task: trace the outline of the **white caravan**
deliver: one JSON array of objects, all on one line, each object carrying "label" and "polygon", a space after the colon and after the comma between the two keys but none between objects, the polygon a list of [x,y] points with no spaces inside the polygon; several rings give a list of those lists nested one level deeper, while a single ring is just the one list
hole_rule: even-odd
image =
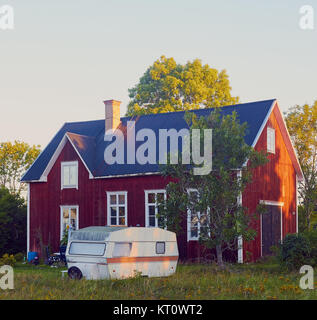
[{"label": "white caravan", "polygon": [[66,252],[66,257],[69,277],[79,279],[84,276],[87,279],[121,279],[138,275],[152,277],[157,277],[168,276],[175,273],[178,259],[178,250],[176,238],[176,234],[166,230],[158,228],[130,227],[88,227],[75,231],[71,231]]}]

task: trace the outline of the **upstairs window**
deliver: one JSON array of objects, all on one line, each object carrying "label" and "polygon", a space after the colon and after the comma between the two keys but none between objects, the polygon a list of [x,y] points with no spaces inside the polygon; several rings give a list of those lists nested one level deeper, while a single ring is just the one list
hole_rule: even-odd
[{"label": "upstairs window", "polygon": [[62,162],[61,165],[61,189],[70,188],[74,188],[78,189],[78,163],[79,162],[76,161],[72,162]]},{"label": "upstairs window", "polygon": [[268,127],[267,130],[267,151],[270,153],[275,153],[275,129]]}]

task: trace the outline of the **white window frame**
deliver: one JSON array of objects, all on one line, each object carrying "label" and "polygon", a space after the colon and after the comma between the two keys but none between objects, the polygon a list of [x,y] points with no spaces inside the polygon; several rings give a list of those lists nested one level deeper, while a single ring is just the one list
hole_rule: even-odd
[{"label": "white window frame", "polygon": [[[67,161],[65,162],[61,162],[61,190],[66,189],[78,189],[78,161]],[[72,185],[64,185],[64,168],[66,167],[70,167],[72,166],[76,166],[76,184]]]},{"label": "white window frame", "polygon": [[[151,190],[145,190],[145,226],[148,227],[154,227],[149,225],[149,206],[153,206],[153,204],[148,202],[148,196],[150,193],[154,193],[155,195],[155,201],[156,201],[158,192],[159,193],[164,193],[164,200],[166,200],[166,190],[164,189],[155,189]],[[158,210],[159,207],[156,202],[155,206],[155,227],[159,227],[158,224],[158,216],[157,218]]]},{"label": "white window frame", "polygon": [[[60,240],[62,240],[63,236],[64,229],[63,228],[63,209],[68,209],[68,210],[72,209],[76,209],[76,221],[77,229],[79,229],[79,205],[61,205],[60,208]],[[69,215],[69,220],[70,218],[70,213]]]},{"label": "white window frame", "polygon": [[275,140],[276,139],[275,134],[275,129],[271,127],[267,127],[267,152],[275,154],[275,149],[276,145]]},{"label": "white window frame", "polygon": [[[201,213],[199,210],[197,213],[198,218],[197,227],[197,236],[192,236],[191,233],[191,210],[189,209],[187,209],[187,242],[190,241],[198,241],[200,236],[201,226]],[[193,192],[197,192],[199,198],[199,194],[197,189],[187,189],[187,193]],[[207,212],[207,220],[209,216]],[[210,231],[208,231],[209,236],[210,235]],[[210,209],[211,208],[208,208],[208,212]]]},{"label": "white window frame", "polygon": [[[107,225],[110,226],[128,226],[128,221],[127,206],[128,204],[127,191],[115,191],[113,192],[107,192]],[[119,225],[119,207],[124,207],[125,209],[125,225]],[[116,219],[117,224],[116,225],[112,225],[111,222],[111,207],[118,207]],[[111,195],[116,195],[117,202],[115,205],[111,205],[110,202],[110,196],[113,196]],[[120,194],[125,196],[125,203],[124,205],[120,204],[119,203],[118,199]]]},{"label": "white window frame", "polygon": [[[200,227],[200,212],[197,212],[198,220],[197,231],[197,236],[192,236],[191,233],[191,210],[189,209],[187,209],[187,241],[196,241],[199,239]],[[198,190],[196,189],[187,189],[187,193],[189,194],[191,192],[197,192],[198,194]]]}]

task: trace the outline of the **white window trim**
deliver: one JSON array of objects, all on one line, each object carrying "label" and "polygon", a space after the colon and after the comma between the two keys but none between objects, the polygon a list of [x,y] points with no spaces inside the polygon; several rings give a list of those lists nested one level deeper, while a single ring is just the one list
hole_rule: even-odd
[{"label": "white window trim", "polygon": [[[191,211],[189,208],[187,211],[187,242],[190,241],[198,241],[200,236],[201,224],[200,220],[201,218],[201,212],[198,211],[197,213],[198,217],[198,224],[197,228],[198,230],[197,235],[196,237],[192,237],[191,234]],[[190,188],[186,190],[188,193],[191,192],[197,192],[198,194],[198,190],[196,189]],[[209,219],[210,208],[208,208],[207,219]],[[210,235],[210,231],[208,231],[209,237]],[[199,197],[199,194],[198,195]]]},{"label": "white window trim", "polygon": [[[199,239],[200,231],[200,212],[197,212],[198,218],[198,224],[197,228],[198,230],[197,235],[196,237],[192,237],[191,234],[191,210],[189,209],[187,209],[187,241],[196,241]],[[196,189],[187,189],[187,193],[193,192],[197,192],[198,194],[198,190]]]},{"label": "white window trim", "polygon": [[[114,191],[112,192],[107,192],[107,225],[110,226],[128,226],[128,217],[127,210],[128,202],[127,191]],[[117,211],[117,215],[116,217],[117,223],[116,225],[112,225],[111,222],[111,212],[110,207],[111,209],[110,200],[110,196],[112,195],[116,195],[118,199],[119,194],[120,195],[124,195],[125,197],[125,204],[123,205],[119,205],[118,202],[115,206],[120,207],[120,206],[125,208],[125,225],[120,225],[118,224],[119,220],[119,211]],[[113,206],[115,205],[111,205]]]},{"label": "white window trim", "polygon": [[[271,127],[267,127],[267,152],[274,154],[275,154],[276,142],[275,143],[276,138],[275,129]],[[270,141],[271,139],[272,137],[272,141]],[[268,133],[270,132],[271,134]]]},{"label": "white window trim", "polygon": [[[155,198],[157,193],[164,193],[164,200],[166,200],[166,190],[164,189],[154,189],[152,190],[145,190],[145,226],[148,227],[154,227],[149,225],[149,211],[148,194],[151,193],[155,193]],[[158,207],[159,206],[155,205],[155,227],[159,227],[158,224],[158,220],[157,216],[158,212]]]},{"label": "white window trim", "polygon": [[[66,162],[61,162],[61,190],[66,189],[74,189],[74,188],[78,190],[78,161],[64,161]],[[66,186],[63,184],[64,180],[64,167],[68,167],[66,166],[76,166],[77,171],[76,180],[76,184],[74,185],[68,185]]]},{"label": "white window trim", "polygon": [[60,240],[62,240],[63,234],[63,209],[67,208],[68,209],[76,209],[76,224],[79,230],[79,205],[61,205],[60,208]]}]

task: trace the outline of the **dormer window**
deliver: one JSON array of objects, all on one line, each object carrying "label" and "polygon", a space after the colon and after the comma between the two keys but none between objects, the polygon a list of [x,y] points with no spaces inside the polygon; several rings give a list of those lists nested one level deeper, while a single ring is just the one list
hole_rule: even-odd
[{"label": "dormer window", "polygon": [[270,153],[275,153],[275,129],[268,127],[267,130],[267,151]]},{"label": "dormer window", "polygon": [[78,164],[77,160],[72,162],[62,162],[61,165],[61,189],[71,188],[75,188],[78,189]]}]

